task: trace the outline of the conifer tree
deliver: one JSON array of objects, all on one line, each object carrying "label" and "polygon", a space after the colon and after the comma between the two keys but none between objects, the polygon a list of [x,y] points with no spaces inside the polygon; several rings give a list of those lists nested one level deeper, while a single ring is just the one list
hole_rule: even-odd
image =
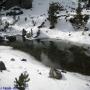
[{"label": "conifer tree", "polygon": [[29,76],[25,71],[24,73],[21,73],[20,77],[19,75],[19,79],[15,78],[15,86],[14,84],[15,88],[16,88],[20,90],[25,90],[25,89],[27,86],[27,82],[31,81],[30,80]]},{"label": "conifer tree", "polygon": [[58,16],[57,18],[57,13],[60,13],[58,12],[64,8],[60,5],[60,4],[56,2],[52,2],[49,7],[48,14],[48,19],[50,22],[51,27],[50,25],[51,30],[53,28],[55,28],[55,24],[57,23]]},{"label": "conifer tree", "polygon": [[89,16],[87,15],[82,15],[82,9],[80,0],[78,0],[78,6],[76,10],[76,14],[72,19],[71,17],[70,21],[76,30],[77,29],[84,29],[87,22],[89,18]]}]

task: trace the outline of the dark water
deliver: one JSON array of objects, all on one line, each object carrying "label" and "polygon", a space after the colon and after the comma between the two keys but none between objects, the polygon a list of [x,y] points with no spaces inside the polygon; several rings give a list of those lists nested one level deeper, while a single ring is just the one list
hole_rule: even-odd
[{"label": "dark water", "polygon": [[11,46],[15,49],[21,50],[26,52],[35,57],[37,60],[50,67],[60,68],[61,69],[70,71],[75,72],[81,73],[83,74],[90,75],[90,51],[89,47],[78,46],[70,43],[71,42],[65,42],[58,40],[34,40],[32,41],[28,40],[24,40],[24,41],[19,38],[18,40],[14,42],[10,42],[2,44],[3,45],[7,45]]}]

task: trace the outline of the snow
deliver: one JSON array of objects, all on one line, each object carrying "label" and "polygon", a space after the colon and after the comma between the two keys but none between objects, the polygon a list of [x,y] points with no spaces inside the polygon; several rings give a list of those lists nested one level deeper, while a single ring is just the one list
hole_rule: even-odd
[{"label": "snow", "polygon": [[[73,90],[71,89],[76,90],[90,90],[90,82],[86,80],[84,80],[81,78],[76,78],[78,77],[68,72],[66,73],[62,73],[63,77],[61,80],[57,80],[55,79],[49,78],[49,72],[50,68],[47,67],[42,64],[34,59],[34,58],[26,53],[16,50],[15,51],[12,47],[4,46],[0,46],[0,61],[3,61],[5,63],[7,70],[2,72],[0,72],[0,87],[9,87],[13,88],[14,86],[15,77],[17,77],[18,78],[21,73],[25,71],[27,71],[29,75],[30,79],[30,81],[28,83],[29,87],[25,90],[49,90],[47,89],[56,90]],[[24,62],[20,60],[24,58],[28,60],[25,62]],[[11,58],[14,58],[15,60],[16,61],[11,61]],[[42,74],[39,74],[40,73]]]}]

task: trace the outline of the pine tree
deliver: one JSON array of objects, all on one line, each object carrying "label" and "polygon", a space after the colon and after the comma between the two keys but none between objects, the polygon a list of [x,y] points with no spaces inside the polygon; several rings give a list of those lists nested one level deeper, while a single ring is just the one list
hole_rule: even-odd
[{"label": "pine tree", "polygon": [[25,71],[24,73],[21,73],[20,77],[19,75],[19,79],[15,78],[15,86],[14,84],[15,88],[16,88],[20,90],[25,90],[25,89],[27,86],[27,82],[31,81],[30,80],[29,76]]},{"label": "pine tree", "polygon": [[76,14],[75,19],[76,17],[77,22],[79,25],[83,25],[83,16],[81,12],[82,12],[82,10],[81,5],[79,0],[78,4],[78,8],[76,10]]},{"label": "pine tree", "polygon": [[77,29],[82,29],[83,28],[84,29],[87,22],[89,18],[89,16],[87,15],[82,15],[82,9],[81,5],[80,0],[78,2],[78,6],[76,10],[76,14],[73,19],[72,17],[70,20],[70,21],[76,30]]},{"label": "pine tree", "polygon": [[60,4],[56,2],[52,2],[49,7],[48,14],[48,19],[50,22],[51,27],[50,25],[50,27],[51,29],[55,27],[55,25],[57,22],[58,16],[57,18],[57,13],[60,13],[58,12],[64,8],[60,5]]}]

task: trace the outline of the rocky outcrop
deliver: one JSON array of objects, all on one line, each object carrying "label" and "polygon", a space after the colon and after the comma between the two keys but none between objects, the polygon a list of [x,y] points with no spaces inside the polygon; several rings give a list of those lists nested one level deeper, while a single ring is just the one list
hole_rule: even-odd
[{"label": "rocky outcrop", "polygon": [[23,8],[28,9],[32,7],[32,1],[34,0],[8,0],[2,5],[6,8],[4,9],[8,9],[14,6],[19,6]]}]

